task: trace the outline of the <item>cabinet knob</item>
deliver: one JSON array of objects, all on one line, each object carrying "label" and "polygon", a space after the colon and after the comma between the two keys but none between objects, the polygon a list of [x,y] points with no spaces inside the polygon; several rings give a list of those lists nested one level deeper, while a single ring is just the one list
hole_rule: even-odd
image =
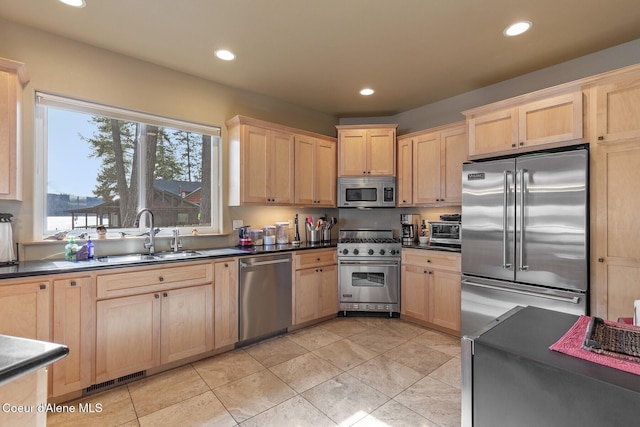
[{"label": "cabinet knob", "polygon": [[168,293],[166,292],[164,292],[163,295],[164,297],[168,297]]},{"label": "cabinet knob", "polygon": [[47,289],[47,285],[45,284],[40,284],[39,287],[40,290],[44,290]]},{"label": "cabinet knob", "polygon": [[164,280],[163,276],[159,276],[159,281],[161,282],[165,281]]},{"label": "cabinet knob", "polygon": [[519,146],[523,146],[524,144],[525,143],[521,141],[519,144],[521,145]]},{"label": "cabinet knob", "polygon": [[605,259],[601,257],[602,258],[598,258],[598,262],[602,263],[606,260]]},{"label": "cabinet knob", "polygon": [[366,174],[368,172],[364,171],[363,170],[363,174]]},{"label": "cabinet knob", "polygon": [[157,299],[159,299],[159,295],[158,294],[154,294],[154,298]]},{"label": "cabinet knob", "polygon": [[510,145],[513,147],[511,148],[515,148],[516,146],[516,144],[514,143]]},{"label": "cabinet knob", "polygon": [[320,270],[319,268],[319,272],[323,272],[323,271],[322,267]]},{"label": "cabinet knob", "polygon": [[228,268],[228,264],[226,262],[224,265],[225,268]]},{"label": "cabinet knob", "polygon": [[604,139],[604,136],[598,136],[598,140],[601,141],[605,140]]},{"label": "cabinet knob", "polygon": [[70,282],[70,286],[74,287],[78,285],[77,284],[75,280],[74,280]]},{"label": "cabinet knob", "polygon": [[428,258],[427,263],[431,263],[431,260],[429,259]]},{"label": "cabinet knob", "polygon": [[432,271],[428,271],[428,275],[429,273],[430,275],[434,273]]}]

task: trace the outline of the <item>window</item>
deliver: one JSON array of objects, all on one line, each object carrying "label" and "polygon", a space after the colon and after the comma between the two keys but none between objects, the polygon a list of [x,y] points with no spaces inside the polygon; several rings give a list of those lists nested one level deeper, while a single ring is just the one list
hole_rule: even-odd
[{"label": "window", "polygon": [[61,231],[90,232],[102,224],[111,233],[133,228],[138,210],[148,208],[154,213],[154,226],[162,228],[187,227],[212,232],[219,232],[219,142],[220,128],[205,126],[36,92],[36,135],[44,148],[43,171],[45,197],[42,228],[45,235]]}]

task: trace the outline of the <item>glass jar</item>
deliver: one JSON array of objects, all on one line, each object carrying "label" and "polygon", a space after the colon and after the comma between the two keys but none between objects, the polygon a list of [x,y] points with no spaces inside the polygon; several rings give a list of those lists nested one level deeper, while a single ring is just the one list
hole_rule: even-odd
[{"label": "glass jar", "polygon": [[274,226],[264,226],[263,229],[263,241],[264,245],[274,245],[276,242],[276,227]]},{"label": "glass jar", "polygon": [[276,240],[277,244],[288,244],[289,242],[289,223],[287,222],[276,222]]},{"label": "glass jar", "polygon": [[259,246],[263,245],[263,230],[257,229],[252,229],[249,231],[249,235],[253,244]]}]

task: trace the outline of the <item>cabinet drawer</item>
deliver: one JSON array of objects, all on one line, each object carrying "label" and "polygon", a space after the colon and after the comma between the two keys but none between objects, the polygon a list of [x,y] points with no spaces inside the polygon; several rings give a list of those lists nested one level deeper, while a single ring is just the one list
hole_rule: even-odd
[{"label": "cabinet drawer", "polygon": [[336,247],[331,249],[321,250],[315,250],[300,252],[296,252],[294,259],[296,269],[309,268],[317,266],[337,263],[337,251]]},{"label": "cabinet drawer", "polygon": [[156,291],[180,287],[211,283],[213,279],[213,265],[209,263],[200,263],[171,267],[135,269],[129,269],[125,272],[101,275],[97,277],[97,299],[110,298]]},{"label": "cabinet drawer", "polygon": [[460,272],[461,268],[461,255],[457,253],[416,249],[402,249],[402,263],[406,265],[414,265],[436,269]]}]

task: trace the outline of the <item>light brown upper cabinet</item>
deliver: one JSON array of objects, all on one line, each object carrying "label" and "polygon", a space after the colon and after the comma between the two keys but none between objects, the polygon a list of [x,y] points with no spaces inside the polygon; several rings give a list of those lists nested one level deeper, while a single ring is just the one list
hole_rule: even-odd
[{"label": "light brown upper cabinet", "polygon": [[332,139],[322,139],[304,135],[295,135],[295,142],[295,204],[303,206],[336,207],[336,141]]},{"label": "light brown upper cabinet", "polygon": [[23,86],[27,84],[29,80],[24,63],[0,58],[0,200],[22,200],[22,181],[19,169],[21,158],[21,123],[20,116],[22,105],[22,98]]},{"label": "light brown upper cabinet", "polygon": [[335,126],[338,130],[338,176],[342,177],[357,176],[396,176],[396,162],[395,158],[396,144],[396,131],[397,125],[386,125],[343,125]]},{"label": "light brown upper cabinet", "polygon": [[464,112],[467,119],[469,142],[469,157],[473,159],[513,153],[513,152],[555,147],[575,142],[583,137],[583,95],[580,89],[574,88],[566,93],[542,96],[538,93],[515,98]]},{"label": "light brown upper cabinet", "polygon": [[243,204],[262,204],[288,205],[293,203],[293,176],[294,134],[267,126],[255,125],[249,120],[244,120],[237,116],[228,121],[230,162],[229,163],[229,205],[235,206]]},{"label": "light brown upper cabinet", "polygon": [[467,160],[468,142],[465,123],[461,122],[403,136],[398,138],[398,153],[397,206],[433,205],[459,205],[461,201],[461,174],[463,162]]},{"label": "light brown upper cabinet", "polygon": [[640,138],[640,77],[637,72],[635,77],[623,79],[619,78],[597,86],[596,104],[597,122],[597,133],[596,138],[598,142],[610,142],[636,139]]},{"label": "light brown upper cabinet", "polygon": [[[335,174],[336,166],[335,139],[327,136],[243,116],[236,116],[226,122],[229,138],[229,206],[250,205],[299,205],[335,207]],[[301,170],[302,164],[309,169]],[[301,183],[295,184],[296,176]]]}]

